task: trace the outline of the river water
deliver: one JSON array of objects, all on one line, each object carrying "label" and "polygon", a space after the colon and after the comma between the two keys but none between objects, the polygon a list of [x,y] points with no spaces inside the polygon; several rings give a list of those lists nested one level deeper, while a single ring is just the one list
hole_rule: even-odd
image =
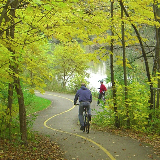
[{"label": "river water", "polygon": [[[99,61],[99,63],[90,62],[90,67],[87,72],[91,75],[89,76],[91,77],[87,78],[87,81],[91,82],[90,83],[88,86],[89,89],[92,89],[96,91],[100,91],[99,90],[98,88],[100,87],[100,82],[97,81],[102,80],[104,80],[104,85],[107,87],[110,85],[105,83],[105,79],[107,78],[107,68],[108,66],[106,62],[104,61]],[[87,53],[92,53],[95,51],[95,47],[97,46],[85,46],[85,47],[83,46],[85,49]]]},{"label": "river water", "polygon": [[91,88],[97,91],[98,91],[99,86],[100,88],[100,84],[99,80],[104,80],[104,84],[105,84],[107,88],[108,84],[105,83],[105,79],[107,78],[106,70],[106,66],[107,67],[105,62],[100,62],[102,63],[95,64],[91,64],[91,68],[88,69],[88,74],[89,72],[90,76],[91,77],[87,78],[87,81],[91,82],[90,83],[88,86],[88,88],[92,89]]}]

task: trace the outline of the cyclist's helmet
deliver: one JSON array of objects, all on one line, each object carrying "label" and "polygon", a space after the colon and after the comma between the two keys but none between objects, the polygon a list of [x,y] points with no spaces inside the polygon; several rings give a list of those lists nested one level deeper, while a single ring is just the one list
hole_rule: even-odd
[{"label": "cyclist's helmet", "polygon": [[101,83],[103,83],[103,80],[100,80]]}]

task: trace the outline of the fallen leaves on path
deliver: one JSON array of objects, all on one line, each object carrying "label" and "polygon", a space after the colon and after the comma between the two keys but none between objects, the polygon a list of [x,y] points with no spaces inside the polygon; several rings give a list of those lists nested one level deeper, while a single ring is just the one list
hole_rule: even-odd
[{"label": "fallen leaves on path", "polygon": [[[5,160],[14,160],[12,159],[21,160],[65,160],[64,158],[64,154],[61,150],[57,143],[53,142],[49,137],[45,137],[40,135],[35,135],[35,137],[31,139],[33,140],[28,141],[28,145],[26,146],[20,144],[17,144],[17,141],[15,141],[9,142],[8,140],[4,139],[0,139],[0,159]],[[156,154],[160,156],[160,136],[152,135],[146,135],[138,133],[133,132],[130,130],[109,129],[99,128],[95,126],[96,129],[99,130],[106,132],[114,133],[114,134],[122,136],[128,136],[134,139],[137,139],[138,141],[143,143],[143,142],[151,145],[154,147],[155,153]],[[150,158],[152,158],[152,155],[150,155]],[[121,149],[124,150],[125,152],[125,149]],[[139,144],[142,145],[141,143]]]},{"label": "fallen leaves on path", "polygon": [[[123,136],[127,136],[137,140],[140,142],[149,144],[149,145],[153,146],[154,152],[156,154],[159,156],[160,156],[160,136],[158,135],[147,135],[143,133],[138,133],[137,131],[137,133],[131,130],[119,129],[117,129],[103,128],[97,127],[95,124],[94,127],[97,130],[105,131],[108,132],[113,133],[117,135]],[[140,145],[142,145],[141,143]]]},{"label": "fallen leaves on path", "polygon": [[7,160],[14,160],[12,159],[21,160],[42,160],[46,159],[49,160],[64,160],[63,156],[63,152],[62,152],[57,144],[49,139],[48,137],[44,137],[39,135],[35,135],[34,139],[31,140],[33,141],[28,141],[28,145],[26,146],[20,144],[16,144],[18,143],[13,141],[11,142],[9,142],[9,141],[5,139],[5,140],[0,139],[0,159]]}]

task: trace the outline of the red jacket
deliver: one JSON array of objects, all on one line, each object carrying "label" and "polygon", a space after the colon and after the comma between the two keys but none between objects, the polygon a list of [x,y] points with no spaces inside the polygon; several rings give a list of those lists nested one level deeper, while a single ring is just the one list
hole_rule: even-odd
[{"label": "red jacket", "polygon": [[101,84],[100,89],[100,91],[98,92],[102,93],[103,91],[107,91],[107,89],[104,84]]}]

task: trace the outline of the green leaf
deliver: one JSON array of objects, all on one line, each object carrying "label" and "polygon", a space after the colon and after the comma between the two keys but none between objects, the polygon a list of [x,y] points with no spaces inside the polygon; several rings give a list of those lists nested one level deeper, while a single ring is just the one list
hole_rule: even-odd
[{"label": "green leaf", "polygon": [[42,4],[41,0],[33,0],[34,3],[38,4]]},{"label": "green leaf", "polygon": [[51,5],[47,4],[48,5],[44,5],[44,9],[48,11],[51,10],[52,6],[51,8]]}]

